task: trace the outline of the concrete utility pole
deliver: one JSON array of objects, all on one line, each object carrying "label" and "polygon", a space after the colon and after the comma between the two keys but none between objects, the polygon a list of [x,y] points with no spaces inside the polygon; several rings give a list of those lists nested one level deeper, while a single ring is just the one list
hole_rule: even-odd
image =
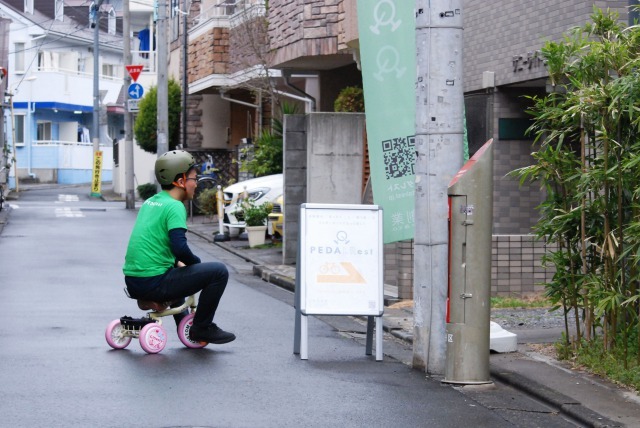
[{"label": "concrete utility pole", "polygon": [[189,16],[190,8],[190,0],[184,0],[183,3],[184,10],[182,14],[183,24],[183,67],[182,71],[183,73],[182,80],[183,78],[182,91],[182,144],[183,148],[187,148],[187,105],[188,81],[187,77],[188,63],[188,24],[187,20]]},{"label": "concrete utility pole", "polygon": [[167,25],[167,4],[166,0],[158,0],[158,19],[157,26],[158,44],[157,49],[158,53],[157,58],[157,74],[158,78],[157,85],[157,155],[160,156],[169,150],[168,137],[168,79],[167,75],[168,69],[168,48]]},{"label": "concrete utility pole", "polygon": [[[129,96],[127,90],[125,98],[125,107],[124,122],[125,130],[124,145],[125,167],[125,199],[126,209],[135,210],[134,164],[132,128],[133,124],[133,119],[132,114],[128,110],[128,102]],[[129,0],[123,0],[123,49],[124,63],[130,66],[132,59],[130,45],[130,7]],[[125,73],[124,85],[127,89],[131,83],[131,78],[129,73]]]},{"label": "concrete utility pole", "polygon": [[416,0],[416,41],[417,57],[416,108],[416,163],[414,265],[414,323],[413,366],[435,375],[444,375],[446,358],[446,322],[445,317],[448,288],[448,203],[447,188],[450,181],[463,164],[463,119],[462,0]]},{"label": "concrete utility pole", "polygon": [[99,64],[99,32],[100,10],[103,0],[98,0],[91,5],[90,17],[94,31],[93,50],[93,72],[94,70],[93,81],[93,152],[99,151],[99,145],[100,141],[99,134],[100,98],[99,91],[99,77],[100,73]]}]

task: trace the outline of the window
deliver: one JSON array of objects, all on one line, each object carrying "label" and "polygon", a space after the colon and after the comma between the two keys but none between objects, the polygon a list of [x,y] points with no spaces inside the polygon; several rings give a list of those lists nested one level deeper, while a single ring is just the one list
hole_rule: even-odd
[{"label": "window", "polygon": [[15,138],[15,146],[24,146],[25,141],[24,137],[24,133],[25,115],[14,115]]},{"label": "window", "polygon": [[55,20],[62,21],[64,20],[64,0],[55,0]]},{"label": "window", "polygon": [[179,12],[178,14],[179,6],[179,0],[171,0],[171,28],[171,40],[174,41],[178,39],[179,35]]},{"label": "window", "polygon": [[25,43],[14,43],[14,73],[25,73]]},{"label": "window", "polygon": [[48,121],[37,121],[37,141],[51,141],[52,137],[52,132],[51,134],[52,126],[52,122]]},{"label": "window", "polygon": [[87,58],[83,57],[78,57],[77,62],[77,71],[81,73],[87,72],[86,71]]},{"label": "window", "polygon": [[108,34],[115,35],[116,33],[116,26],[117,22],[116,21],[116,13],[114,8],[113,7],[109,10],[108,15]]},{"label": "window", "polygon": [[108,77],[117,77],[115,73],[115,67],[113,64],[109,64],[103,63],[102,66],[102,75]]},{"label": "window", "polygon": [[57,52],[45,51],[40,51],[38,54],[38,70],[58,70],[60,67],[60,59],[61,55]]}]

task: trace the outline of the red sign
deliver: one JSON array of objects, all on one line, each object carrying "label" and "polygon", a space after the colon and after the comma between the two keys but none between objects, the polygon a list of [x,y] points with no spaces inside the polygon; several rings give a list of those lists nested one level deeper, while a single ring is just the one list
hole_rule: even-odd
[{"label": "red sign", "polygon": [[130,76],[135,83],[136,81],[143,69],[143,65],[127,65],[125,66]]}]

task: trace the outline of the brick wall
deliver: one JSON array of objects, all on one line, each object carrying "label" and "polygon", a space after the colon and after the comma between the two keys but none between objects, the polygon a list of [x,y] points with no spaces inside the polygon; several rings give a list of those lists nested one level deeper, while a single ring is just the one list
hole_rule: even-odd
[{"label": "brick wall", "polygon": [[274,52],[274,64],[281,64],[299,58],[307,56],[319,56],[340,53],[347,48],[344,36],[344,25],[345,15],[343,0],[270,0],[268,13],[270,49]]},{"label": "brick wall", "polygon": [[249,20],[244,21],[239,25],[229,30],[229,67],[228,72],[231,74],[242,70],[249,69],[256,65],[263,65],[270,66],[270,59],[271,55],[268,51],[267,28],[268,23],[265,18],[260,16]]},{"label": "brick wall", "polygon": [[212,74],[225,74],[228,72],[229,52],[229,32],[228,28],[224,28],[214,27],[205,33],[194,39],[189,41],[189,51],[187,79],[189,84],[193,83]]}]

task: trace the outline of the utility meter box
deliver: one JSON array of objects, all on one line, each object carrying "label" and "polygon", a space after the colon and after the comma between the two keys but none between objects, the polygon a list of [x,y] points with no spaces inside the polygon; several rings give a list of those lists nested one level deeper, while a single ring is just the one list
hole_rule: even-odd
[{"label": "utility meter box", "polygon": [[449,287],[448,291],[446,361],[444,383],[475,384],[490,383],[489,365],[490,345],[490,300],[493,198],[493,161],[492,140],[488,140],[458,172],[449,185],[448,189],[449,203]]}]

